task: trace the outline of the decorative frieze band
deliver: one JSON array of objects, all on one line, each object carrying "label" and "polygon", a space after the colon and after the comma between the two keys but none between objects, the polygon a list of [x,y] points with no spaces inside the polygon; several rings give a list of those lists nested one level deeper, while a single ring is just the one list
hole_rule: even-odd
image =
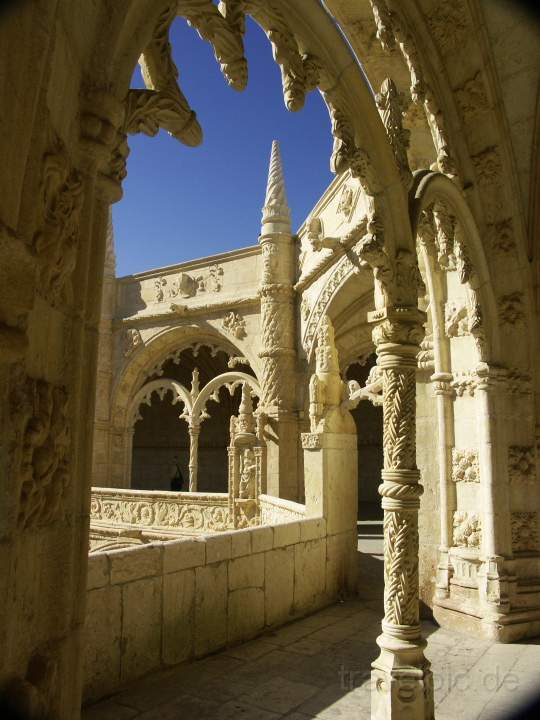
[{"label": "decorative frieze band", "polygon": [[90,519],[91,523],[116,524],[177,530],[204,531],[221,531],[231,527],[228,509],[228,498],[225,493],[223,497],[209,496],[195,499],[194,493],[184,494],[176,493],[169,498],[166,493],[157,493],[138,495],[126,493],[104,493],[94,490],[92,494]]},{"label": "decorative frieze band", "polygon": [[321,435],[318,433],[301,433],[301,441],[303,449],[314,450],[321,448]]}]

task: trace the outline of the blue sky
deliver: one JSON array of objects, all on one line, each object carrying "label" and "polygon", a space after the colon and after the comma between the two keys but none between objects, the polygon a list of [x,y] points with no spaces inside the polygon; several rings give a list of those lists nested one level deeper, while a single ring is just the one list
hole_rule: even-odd
[{"label": "blue sky", "polygon": [[[328,112],[318,92],[311,92],[302,111],[290,113],[283,103],[280,69],[273,60],[270,44],[261,29],[248,19],[245,41],[245,51],[249,67],[249,81],[246,91],[238,92],[228,86],[214,57],[212,47],[180,18],[172,25],[171,38],[175,62],[178,66],[180,86],[197,115],[204,132],[204,142],[197,148],[187,148],[162,130],[154,139],[141,134],[129,136],[128,176],[124,182],[124,197],[113,209],[118,275],[124,275],[257,243],[272,139],[280,141],[294,229],[299,226],[333,177],[329,169],[332,141]],[[141,86],[140,74],[137,68],[133,85]]]}]

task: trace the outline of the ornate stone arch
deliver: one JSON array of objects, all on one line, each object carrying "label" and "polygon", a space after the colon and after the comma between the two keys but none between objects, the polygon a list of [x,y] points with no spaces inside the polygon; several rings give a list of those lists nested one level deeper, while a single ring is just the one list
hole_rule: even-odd
[{"label": "ornate stone arch", "polygon": [[[135,352],[131,355],[123,368],[113,389],[111,403],[111,420],[113,425],[119,428],[125,425],[124,411],[128,406],[132,398],[148,377],[168,355],[199,344],[210,346],[223,351],[232,357],[243,357],[245,351],[236,346],[233,342],[216,331],[202,328],[198,325],[183,325],[175,327],[164,327],[150,337],[146,343],[142,343]],[[256,375],[258,370],[258,358],[247,357]]]},{"label": "ornate stone arch", "polygon": [[144,403],[149,405],[153,394],[157,394],[162,400],[167,393],[172,392],[172,404],[179,404],[183,403],[184,408],[180,416],[187,420],[189,415],[191,414],[193,402],[189,392],[182,384],[175,380],[168,378],[159,378],[143,385],[135,395],[127,411],[126,416],[127,423],[132,426],[141,417],[138,414],[139,407]]},{"label": "ornate stone arch", "polygon": [[[416,176],[412,217],[413,230],[417,236],[422,229],[422,225],[426,220],[426,212],[433,214],[433,208],[438,203],[450,217],[456,219],[447,230],[441,226],[440,232],[449,234],[448,244],[454,244],[455,238],[449,235],[455,233],[455,221],[459,224],[460,236],[457,242],[463,246],[464,254],[463,262],[468,265],[467,275],[476,275],[475,290],[479,294],[486,344],[483,360],[497,363],[502,361],[497,306],[485,252],[476,223],[468,206],[461,193],[454,183],[441,173],[421,173]],[[418,252],[425,252],[425,247],[419,246]],[[431,298],[433,307],[435,307],[435,297]],[[428,284],[431,288],[432,284],[428,279]],[[444,223],[443,217],[440,224]],[[467,278],[466,283],[471,282]]]},{"label": "ornate stone arch", "polygon": [[261,389],[258,380],[249,374],[236,371],[221,374],[215,377],[206,384],[199,394],[191,410],[192,416],[196,419],[203,419],[207,402],[212,399],[222,386],[226,386],[232,395],[237,386],[247,383],[256,396],[261,397]]}]

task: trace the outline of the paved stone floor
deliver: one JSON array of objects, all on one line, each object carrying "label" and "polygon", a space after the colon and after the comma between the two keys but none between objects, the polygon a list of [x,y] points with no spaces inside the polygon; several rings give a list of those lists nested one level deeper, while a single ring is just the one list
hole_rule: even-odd
[{"label": "paved stone floor", "polygon": [[[207,658],[157,673],[133,684],[114,696],[85,710],[82,720],[234,720],[273,720],[279,718],[298,720],[369,719],[370,697],[370,664],[378,652],[374,640],[379,633],[381,609],[379,600],[347,600],[240,646],[226,650]],[[531,691],[539,691],[540,640],[510,645],[494,644],[424,623],[424,631],[428,639],[427,653],[435,674],[436,720],[494,720],[503,717]]]}]

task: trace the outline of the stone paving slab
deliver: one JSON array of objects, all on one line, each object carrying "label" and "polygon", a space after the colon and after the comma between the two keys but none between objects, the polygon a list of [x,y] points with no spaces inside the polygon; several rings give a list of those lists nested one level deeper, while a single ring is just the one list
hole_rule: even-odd
[{"label": "stone paving slab", "polygon": [[[379,601],[346,600],[237,647],[230,648],[202,660],[182,664],[154,674],[124,688],[112,697],[85,709],[82,720],[274,720],[281,718],[292,720],[370,720],[370,665],[379,652],[374,640],[380,632],[381,605]],[[430,622],[422,622],[428,642],[426,653],[432,664],[434,674],[436,717],[440,720],[502,720],[507,712],[531,692],[540,689],[540,640],[508,645],[497,644],[440,628]]]}]

